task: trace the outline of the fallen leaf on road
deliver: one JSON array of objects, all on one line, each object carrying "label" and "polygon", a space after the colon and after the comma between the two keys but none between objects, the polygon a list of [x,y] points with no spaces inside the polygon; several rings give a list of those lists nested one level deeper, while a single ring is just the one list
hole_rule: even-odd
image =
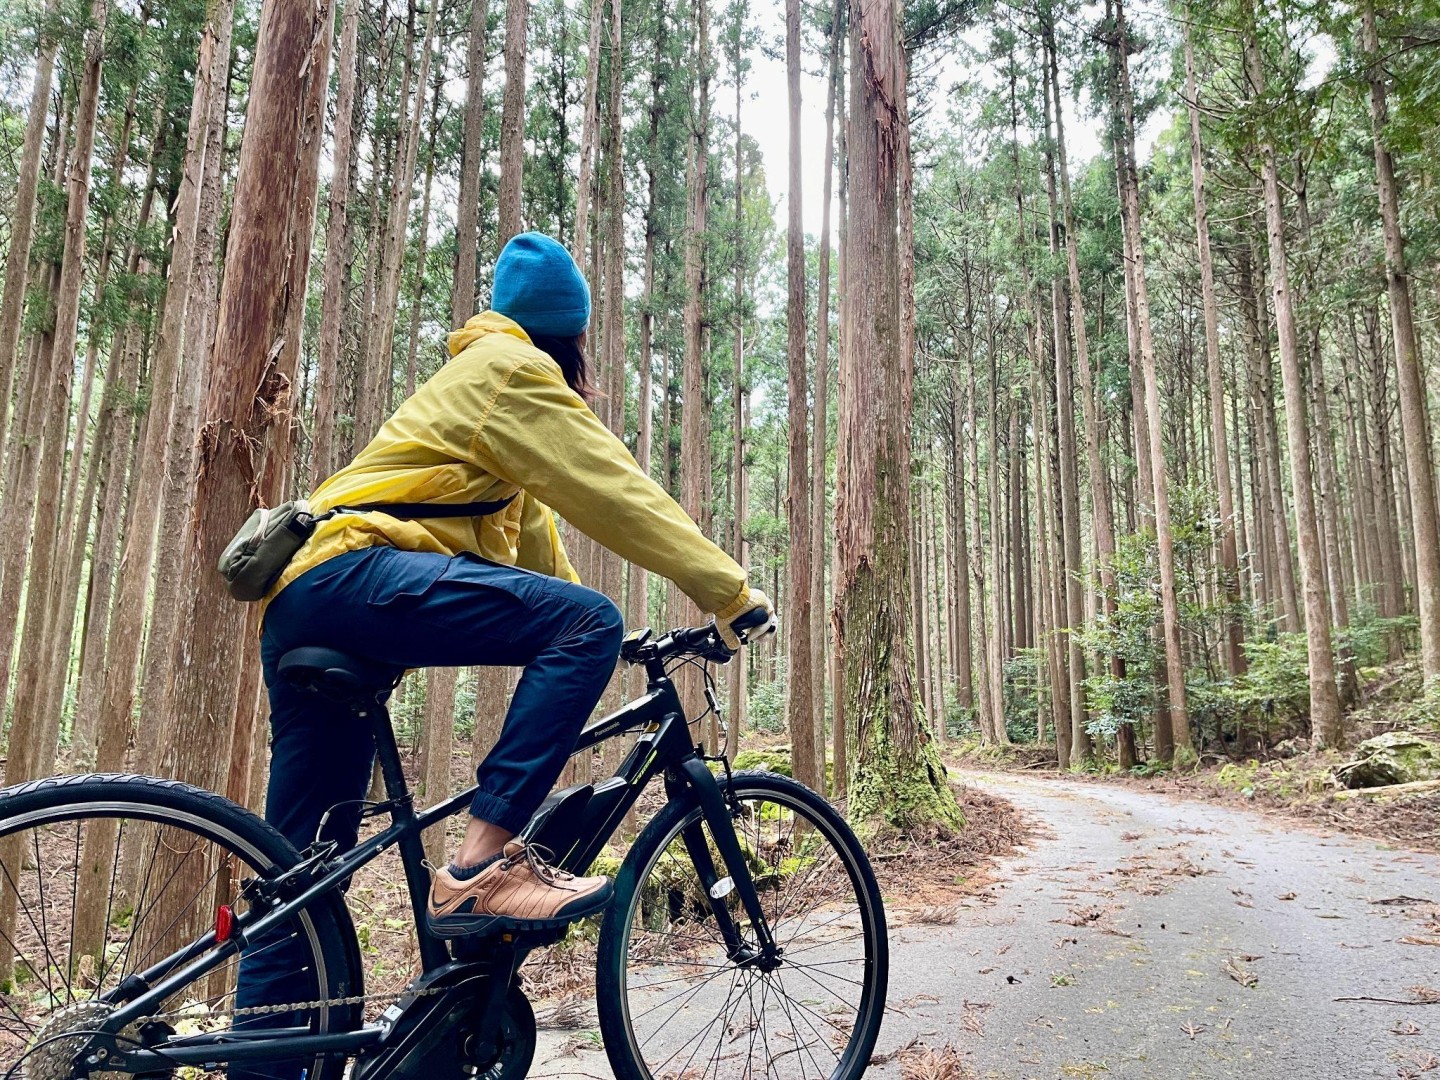
[{"label": "fallen leaf on road", "polygon": [[1202,1026],[1198,1026],[1193,1023],[1187,1023],[1181,1027],[1181,1031],[1184,1033],[1193,1041],[1197,1035],[1206,1029]]},{"label": "fallen leaf on road", "polygon": [[1080,927],[1098,921],[1104,913],[1098,908],[1071,908],[1067,916],[1051,920],[1051,922]]},{"label": "fallen leaf on road", "polygon": [[976,1075],[965,1063],[958,1050],[948,1044],[937,1050],[918,1048],[902,1050],[900,1054],[902,1080],[968,1080]]},{"label": "fallen leaf on road", "polygon": [[938,1004],[940,999],[934,995],[926,993],[920,993],[905,999],[901,1002],[899,1006],[901,1010],[907,1010],[912,1009],[922,1004]]},{"label": "fallen leaf on road", "polygon": [[1429,900],[1403,895],[1391,897],[1370,899],[1368,902],[1373,905],[1390,906],[1403,906],[1433,903]]},{"label": "fallen leaf on road", "polygon": [[882,1053],[873,1053],[869,1063],[872,1067],[886,1064],[908,1051],[918,1046],[921,1038],[917,1035],[911,1038],[909,1042],[893,1051]]},{"label": "fallen leaf on road", "polygon": [[1412,1036],[1420,1034],[1421,1029],[1411,1021],[1405,1020],[1399,1022],[1395,1027],[1391,1029],[1391,1033],[1400,1036]]},{"label": "fallen leaf on road", "polygon": [[1235,958],[1226,961],[1222,966],[1222,970],[1231,978],[1245,988],[1252,988],[1258,985],[1259,979],[1257,975],[1247,969],[1239,962],[1239,958]]},{"label": "fallen leaf on road", "polygon": [[1297,894],[1292,891],[1277,896],[1276,899],[1282,901],[1291,901],[1297,899]]},{"label": "fallen leaf on road", "polygon": [[912,918],[914,923],[927,925],[950,925],[956,923],[958,916],[958,911],[954,906],[938,905],[936,906],[928,906],[915,913]]},{"label": "fallen leaf on road", "polygon": [[1424,937],[1412,935],[1407,935],[1399,938],[1398,941],[1403,944],[1440,947],[1440,937]]}]

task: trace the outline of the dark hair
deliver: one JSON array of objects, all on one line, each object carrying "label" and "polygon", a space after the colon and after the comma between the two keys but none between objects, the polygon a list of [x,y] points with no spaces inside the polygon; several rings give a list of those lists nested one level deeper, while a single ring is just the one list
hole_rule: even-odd
[{"label": "dark hair", "polygon": [[530,334],[534,346],[551,357],[560,367],[567,384],[589,404],[593,402],[596,390],[590,380],[587,361],[582,346],[582,336],[570,337],[561,337],[549,335]]}]

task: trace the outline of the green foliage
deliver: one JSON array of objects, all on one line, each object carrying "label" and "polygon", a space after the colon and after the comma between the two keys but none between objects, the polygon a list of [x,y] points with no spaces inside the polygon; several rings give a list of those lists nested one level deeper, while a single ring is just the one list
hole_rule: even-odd
[{"label": "green foliage", "polygon": [[789,777],[793,776],[790,752],[789,747],[776,747],[772,748],[742,750],[737,754],[732,764],[735,770],[765,770]]},{"label": "green foliage", "polygon": [[1235,684],[1234,697],[1240,707],[1269,719],[1284,721],[1298,720],[1307,714],[1309,702],[1309,683],[1306,638],[1303,633],[1281,633],[1272,641],[1249,641],[1244,644],[1250,670]]},{"label": "green foliage", "polygon": [[1021,649],[1003,664],[1003,711],[1007,734],[1012,742],[1027,743],[1036,741],[1038,734],[1038,715],[1042,690],[1040,674],[1044,661],[1043,649]]},{"label": "green foliage", "polygon": [[778,678],[752,681],[747,705],[749,721],[757,731],[771,734],[783,732],[786,728],[784,682]]}]

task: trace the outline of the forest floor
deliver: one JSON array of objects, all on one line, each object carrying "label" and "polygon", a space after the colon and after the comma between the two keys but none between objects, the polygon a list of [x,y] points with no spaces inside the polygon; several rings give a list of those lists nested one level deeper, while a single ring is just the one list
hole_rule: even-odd
[{"label": "forest floor", "polygon": [[[1022,849],[988,867],[983,886],[953,900],[953,923],[908,916],[892,917],[889,1007],[870,1075],[915,1080],[1098,1078],[1420,1078],[1440,1065],[1440,857],[1276,819],[1254,807],[1191,799],[1179,793],[1049,775],[990,772],[959,776],[968,790],[1002,799],[1034,823]],[[532,1076],[610,1078],[588,1003],[559,1018],[542,1007],[541,1043]]]}]

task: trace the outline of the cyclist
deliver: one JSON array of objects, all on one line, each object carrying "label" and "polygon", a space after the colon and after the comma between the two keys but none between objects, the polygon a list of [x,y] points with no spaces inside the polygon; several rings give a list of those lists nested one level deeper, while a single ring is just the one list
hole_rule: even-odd
[{"label": "cyclist", "polygon": [[[353,846],[374,756],[373,741],[345,706],[304,694],[276,676],[281,654],[302,645],[336,648],[389,667],[500,665],[524,667],[497,741],[477,769],[478,788],[464,840],[448,865],[434,872],[429,915],[431,930],[444,937],[563,924],[602,909],[612,892],[608,878],[564,875],[514,839],[561,773],[575,740],[612,675],[622,636],[622,616],[609,598],[578,584],[549,509],[623,558],[674,581],[715,623],[722,640],[738,649],[732,621],[771,602],[747,585],[744,571],[706,537],[593,413],[584,346],[592,308],[589,287],[564,246],[538,233],[524,233],[507,243],[495,267],[492,306],[449,336],[450,361],[392,415],[354,460],[320,485],[310,500],[314,509],[382,502],[510,502],[490,516],[404,520],[377,512],[341,514],[323,523],[282,574],[265,612],[261,654],[271,709],[272,745],[266,816],[296,847],[306,847],[333,806],[325,838]],[[249,963],[245,983],[261,974]]]}]

